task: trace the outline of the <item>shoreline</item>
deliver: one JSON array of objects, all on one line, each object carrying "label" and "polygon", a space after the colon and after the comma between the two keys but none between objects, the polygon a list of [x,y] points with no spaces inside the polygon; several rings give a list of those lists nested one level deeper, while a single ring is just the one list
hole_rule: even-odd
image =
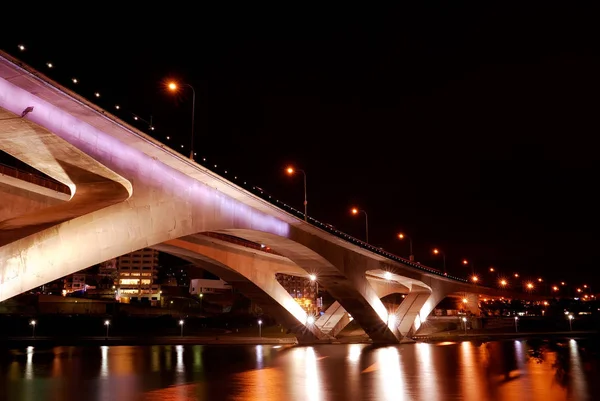
[{"label": "shoreline", "polygon": [[[10,337],[0,339],[0,347],[8,348],[12,347],[35,346],[47,347],[56,346],[96,346],[101,345],[124,346],[176,345],[302,345],[293,337],[258,337],[224,336],[150,336],[138,337],[134,336],[84,337],[71,338],[43,337]],[[405,338],[398,344],[404,344],[421,342],[432,343],[464,341],[490,341],[509,340],[523,338],[562,338],[566,339],[591,337],[600,335],[598,331],[561,331],[557,332],[489,333],[441,333],[423,336],[416,335],[411,338]],[[310,343],[315,345],[326,344],[340,345],[355,344],[366,344],[375,345],[370,341],[346,341],[342,338],[338,339]]]}]

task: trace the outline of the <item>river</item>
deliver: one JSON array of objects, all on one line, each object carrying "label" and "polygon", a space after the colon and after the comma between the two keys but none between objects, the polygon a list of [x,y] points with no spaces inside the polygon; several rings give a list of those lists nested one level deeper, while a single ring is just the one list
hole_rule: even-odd
[{"label": "river", "polygon": [[221,400],[257,401],[406,400],[442,401],[449,400],[549,400],[600,400],[600,377],[597,341],[571,340],[551,343],[539,340],[477,343],[473,342],[420,343],[378,347],[363,344],[300,346],[219,346],[211,345],[59,347],[43,349],[30,347],[18,349],[0,350],[0,399],[11,401],[54,401]]}]

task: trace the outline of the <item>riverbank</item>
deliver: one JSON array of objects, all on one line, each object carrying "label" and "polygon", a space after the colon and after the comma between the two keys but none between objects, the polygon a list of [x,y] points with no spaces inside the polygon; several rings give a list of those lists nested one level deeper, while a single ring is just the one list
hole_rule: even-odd
[{"label": "riverbank", "polygon": [[449,341],[470,341],[474,340],[481,341],[493,341],[526,338],[538,338],[555,339],[559,338],[572,339],[591,337],[598,336],[599,332],[594,330],[581,331],[563,331],[531,332],[495,332],[487,333],[483,332],[473,333],[464,333],[463,331],[443,332],[426,335],[416,335],[411,338],[417,342],[428,342],[435,343]]}]

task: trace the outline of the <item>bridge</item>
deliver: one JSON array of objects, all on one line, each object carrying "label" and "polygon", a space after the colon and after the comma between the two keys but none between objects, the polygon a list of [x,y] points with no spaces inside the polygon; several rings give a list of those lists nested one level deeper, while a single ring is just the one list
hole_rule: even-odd
[{"label": "bridge", "polygon": [[[17,186],[12,175],[0,175],[0,186],[11,187],[0,210],[0,301],[4,300],[95,264],[146,247],[151,247],[186,259],[228,281],[294,333],[301,343],[332,339],[352,317],[375,343],[394,343],[417,330],[437,304],[447,296],[458,295],[476,301],[478,295],[511,297],[516,295],[496,288],[486,288],[397,256],[359,240],[314,219],[275,199],[260,188],[215,172],[206,164],[194,162],[5,53],[0,53],[0,149],[64,185],[60,189],[28,182]],[[276,280],[276,272],[301,276],[316,275],[319,284],[337,301],[316,321],[308,315]],[[269,253],[220,239],[218,234],[236,237],[258,244],[265,244],[277,253]],[[392,293],[406,294],[403,303],[391,310],[380,300]],[[521,298],[541,299],[533,295],[520,294]]]}]

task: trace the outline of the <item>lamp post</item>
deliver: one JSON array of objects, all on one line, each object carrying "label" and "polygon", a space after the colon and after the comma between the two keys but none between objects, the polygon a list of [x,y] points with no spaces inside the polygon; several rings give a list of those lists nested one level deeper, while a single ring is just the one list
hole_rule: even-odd
[{"label": "lamp post", "polygon": [[406,234],[400,233],[399,232],[398,237],[401,241],[402,240],[406,238],[409,242],[409,251],[410,249],[409,259],[410,261],[414,261],[413,248],[412,238],[405,235]]},{"label": "lamp post", "polygon": [[183,337],[184,320],[179,320],[180,330],[180,336]]},{"label": "lamp post", "polygon": [[258,321],[259,331],[259,337],[262,338],[262,322],[263,324],[262,320],[259,319]]},{"label": "lamp post", "polygon": [[110,320],[105,320],[104,324],[106,327],[106,334],[105,339],[108,339],[109,333]]},{"label": "lamp post", "polygon": [[465,317],[463,317],[462,320],[464,324],[464,326],[465,336],[467,333],[467,318]]},{"label": "lamp post", "polygon": [[443,259],[443,270],[445,275],[447,275],[446,266],[446,258],[445,253],[437,248],[435,248],[434,250],[433,248],[433,253],[437,255],[437,254],[441,254]]},{"label": "lamp post", "polygon": [[288,174],[292,175],[297,171],[302,173],[303,174],[304,184],[304,220],[307,221],[307,177],[305,171],[301,169],[294,169],[294,168],[290,166],[286,170]]},{"label": "lamp post", "polygon": [[515,332],[518,332],[518,318],[519,320],[518,316],[515,316],[514,320],[515,322]]},{"label": "lamp post", "polygon": [[202,311],[203,301],[203,293],[201,293],[199,294],[200,302],[200,308]]},{"label": "lamp post", "polygon": [[315,302],[318,298],[318,291],[319,285],[317,280],[317,276],[314,274],[310,274],[309,277],[310,281],[315,283],[316,288],[315,297]]},{"label": "lamp post", "polygon": [[32,338],[35,338],[35,329],[37,322],[35,320],[31,320],[30,323],[30,324],[32,327]]},{"label": "lamp post", "polygon": [[365,221],[366,243],[369,243],[369,239],[368,220],[368,216],[366,212],[364,210],[356,208],[352,208],[351,211],[352,214],[355,215],[362,213],[365,215]]},{"label": "lamp post", "polygon": [[189,87],[192,91],[192,107],[191,130],[191,140],[190,159],[194,160],[194,135],[195,113],[195,99],[196,95],[194,87],[192,85],[185,83],[179,84],[175,82],[170,82],[167,88],[173,92],[177,92],[179,90],[180,86],[184,86]]},{"label": "lamp post", "polygon": [[573,315],[570,315],[569,313],[568,318],[569,323],[570,331],[572,331],[572,320],[574,319]]}]

